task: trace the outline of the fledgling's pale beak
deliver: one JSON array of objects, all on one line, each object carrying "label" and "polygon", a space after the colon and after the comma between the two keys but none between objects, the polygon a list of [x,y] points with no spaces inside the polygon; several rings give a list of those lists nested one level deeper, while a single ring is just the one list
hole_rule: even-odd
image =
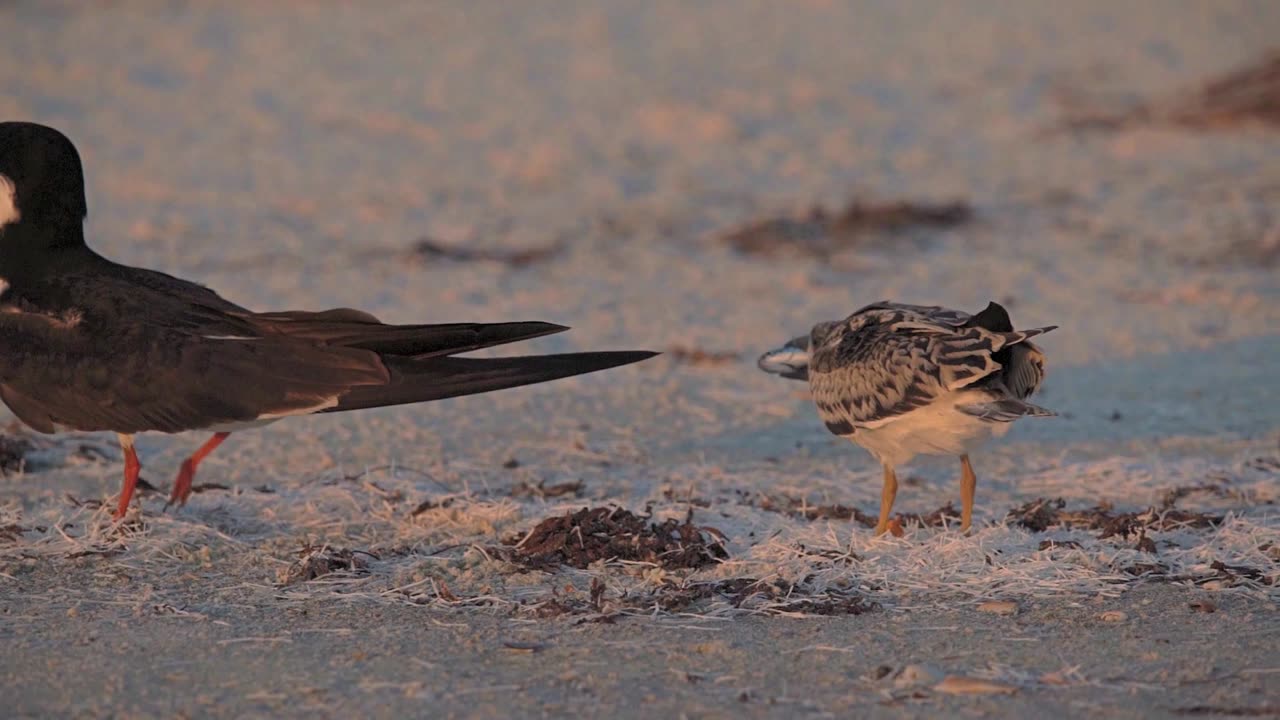
[{"label": "fledgling's pale beak", "polygon": [[758,359],[758,367],[763,371],[790,379],[808,381],[809,349],[810,338],[806,335],[795,338],[780,347],[765,353]]}]

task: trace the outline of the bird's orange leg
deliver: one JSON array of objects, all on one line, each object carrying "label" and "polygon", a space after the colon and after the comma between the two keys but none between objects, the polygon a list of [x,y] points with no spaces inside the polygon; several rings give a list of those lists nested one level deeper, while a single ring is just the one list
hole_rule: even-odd
[{"label": "bird's orange leg", "polygon": [[192,484],[198,464],[211,453],[229,436],[229,432],[219,432],[214,435],[186,460],[182,464],[166,506],[176,504],[180,506],[184,505],[191,494]]},{"label": "bird's orange leg", "polygon": [[976,476],[970,462],[969,456],[966,454],[961,456],[961,486],[962,514],[960,530],[967,533],[970,529],[976,488]]},{"label": "bird's orange leg", "polygon": [[126,514],[139,477],[141,467],[134,448],[132,435],[124,434],[118,434],[119,441],[124,453],[124,480],[118,503],[117,509],[112,518],[117,521],[121,520]]},{"label": "bird's orange leg", "polygon": [[[884,470],[881,502],[878,522],[873,533],[877,536],[881,535],[890,529],[890,515],[897,491],[897,480],[895,471],[890,465],[883,465]],[[899,534],[900,530],[894,533]]]}]

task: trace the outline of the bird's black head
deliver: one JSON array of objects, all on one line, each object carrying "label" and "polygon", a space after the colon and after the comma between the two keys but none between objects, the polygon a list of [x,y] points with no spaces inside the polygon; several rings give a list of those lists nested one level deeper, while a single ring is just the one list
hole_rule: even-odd
[{"label": "bird's black head", "polygon": [[0,263],[5,264],[18,257],[53,250],[83,246],[83,222],[87,214],[82,165],[76,148],[66,136],[53,128],[29,122],[0,122]]}]

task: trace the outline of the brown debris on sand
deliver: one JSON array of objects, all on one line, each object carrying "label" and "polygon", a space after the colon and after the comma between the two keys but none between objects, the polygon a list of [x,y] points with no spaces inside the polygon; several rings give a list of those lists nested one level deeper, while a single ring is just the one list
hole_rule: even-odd
[{"label": "brown debris on sand", "polygon": [[830,589],[815,593],[801,584],[780,580],[767,580],[751,578],[737,578],[727,580],[678,584],[668,583],[647,598],[643,606],[657,605],[668,612],[683,612],[706,600],[719,599],[726,601],[734,608],[754,610],[765,614],[856,615],[881,609],[880,605],[867,600],[853,590]]},{"label": "brown debris on sand", "polygon": [[1159,562],[1135,563],[1119,569],[1130,575],[1147,579],[1171,582],[1191,582],[1202,588],[1217,590],[1245,585],[1256,587],[1273,587],[1280,581],[1280,577],[1261,568],[1238,565],[1229,565],[1218,559],[1209,563],[1210,575],[1202,572],[1174,574],[1166,564]]},{"label": "brown debris on sand", "polygon": [[568,495],[579,498],[586,484],[581,480],[570,481],[561,483],[546,484],[546,480],[541,480],[536,485],[523,480],[511,488],[511,496],[515,498],[528,497],[542,499],[559,497]]},{"label": "brown debris on sand", "polygon": [[[745,499],[744,504],[769,512],[773,512],[807,520],[851,520],[867,528],[876,526],[877,518],[854,507],[841,504],[810,504],[804,500],[784,495],[773,496],[760,494]],[[960,514],[949,501],[946,505],[928,513],[897,513],[893,517],[899,528],[915,525],[938,528],[956,524],[960,518]]]},{"label": "brown debris on sand", "polygon": [[0,525],[0,543],[16,543],[25,533],[32,529],[16,523],[9,523],[11,524]]},{"label": "brown debris on sand", "polygon": [[745,505],[758,508],[764,511],[778,513],[808,520],[852,520],[866,527],[874,527],[877,519],[854,507],[841,504],[810,504],[805,500],[785,495],[748,494],[740,492],[740,502]]},{"label": "brown debris on sand", "polygon": [[1160,530],[1169,530],[1181,527],[1200,529],[1205,529],[1221,524],[1224,516],[1176,509],[1158,511],[1154,509],[1141,512],[1124,513],[1108,518],[1102,518],[1100,539],[1115,536],[1128,537],[1149,529]]},{"label": "brown debris on sand", "polygon": [[550,596],[522,603],[517,610],[524,614],[541,619],[573,615],[579,616],[578,622],[590,622],[612,624],[622,611],[631,607],[619,599],[606,602],[607,585],[598,577],[592,577],[589,589],[584,594],[572,585],[567,586],[563,594],[553,587]]},{"label": "brown debris on sand", "polygon": [[27,438],[7,433],[0,433],[0,475],[7,475],[14,472],[22,472],[25,468],[27,454],[34,450],[34,446]]},{"label": "brown debris on sand", "polygon": [[416,241],[410,249],[410,256],[420,261],[447,260],[462,262],[495,262],[516,268],[521,268],[552,259],[563,251],[564,246],[561,242],[532,248],[512,249],[471,248],[446,244],[429,237],[423,237]]},{"label": "brown debris on sand", "polygon": [[1058,524],[1060,511],[1065,507],[1065,501],[1061,499],[1051,500],[1042,498],[1027,503],[1009,512],[1005,521],[1012,522],[1033,532],[1043,532],[1052,526]]},{"label": "brown debris on sand", "polygon": [[1228,487],[1225,477],[1203,482],[1173,487],[1165,491],[1161,499],[1161,509],[1171,509],[1181,500],[1196,494],[1205,494],[1217,498],[1244,500],[1241,494]]},{"label": "brown debris on sand", "polygon": [[1061,124],[1062,129],[1115,131],[1140,126],[1160,125],[1175,126],[1199,131],[1228,130],[1249,127],[1280,129],[1280,50],[1270,53],[1258,62],[1227,73],[1207,81],[1197,88],[1168,97],[1139,102],[1128,108],[1116,111],[1083,110],[1071,113]]},{"label": "brown debris on sand", "polygon": [[578,589],[570,587],[563,593],[554,590],[548,595],[520,606],[517,612],[539,619],[578,615],[578,622],[614,623],[618,617],[628,615],[651,615],[656,608],[669,613],[692,613],[720,616],[737,611],[768,615],[856,615],[881,609],[879,604],[865,599],[856,589],[841,587],[816,588],[808,586],[807,581],[795,583],[775,578],[771,580],[748,577],[707,581],[693,581],[666,577],[654,588],[637,592],[633,590],[607,596],[605,583],[593,577],[588,597]]},{"label": "brown debris on sand", "polygon": [[308,543],[298,553],[299,559],[279,574],[278,583],[282,587],[315,580],[337,573],[360,573],[367,572],[369,559],[379,559],[374,555],[368,552],[343,548],[333,548],[327,545],[316,546]]},{"label": "brown debris on sand", "polygon": [[961,517],[960,513],[950,501],[946,505],[926,514],[908,513],[899,513],[895,516],[904,525],[910,525],[917,524],[924,527],[940,528],[957,525]]},{"label": "brown debris on sand", "polygon": [[751,222],[722,234],[720,240],[743,254],[770,257],[792,254],[824,259],[837,252],[860,244],[867,236],[875,234],[893,234],[919,228],[948,228],[962,225],[972,220],[974,213],[971,205],[962,201],[937,203],[906,201],[874,202],[853,198],[844,209],[834,213],[819,205],[814,206],[805,217],[783,216]]},{"label": "brown debris on sand", "polygon": [[1141,512],[1113,513],[1110,507],[1100,505],[1086,510],[1065,510],[1065,500],[1041,498],[1027,503],[1009,512],[1005,520],[1035,532],[1042,532],[1052,527],[1094,530],[1100,531],[1098,538],[1140,536],[1147,530],[1169,530],[1181,527],[1204,529],[1220,524],[1224,516],[1169,508],[1159,509],[1151,508]]},{"label": "brown debris on sand", "polygon": [[651,523],[649,519],[615,507],[588,508],[543,520],[525,535],[507,538],[503,542],[511,548],[505,555],[512,561],[530,568],[552,569],[563,564],[585,570],[593,561],[616,560],[653,563],[665,569],[692,569],[714,564],[728,557],[721,532],[713,528],[670,519],[660,523]]}]

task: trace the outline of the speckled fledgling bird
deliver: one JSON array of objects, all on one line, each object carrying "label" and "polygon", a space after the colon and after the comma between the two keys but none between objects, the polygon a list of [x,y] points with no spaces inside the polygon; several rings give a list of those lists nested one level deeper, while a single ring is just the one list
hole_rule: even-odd
[{"label": "speckled fledgling bird", "polygon": [[655,355],[644,351],[596,352],[501,358],[463,358],[456,354],[568,330],[563,326],[539,322],[480,324],[388,325],[357,309],[255,313],[228,301],[206,287],[157,272],[113,263],[86,247],[83,231],[87,210],[81,161],[73,144],[59,131],[34,123],[0,122],[0,398],[24,423],[43,433],[68,430],[117,432],[125,457],[124,481],[115,516],[125,515],[141,469],[132,443],[135,432],[205,430],[216,434],[181,465],[169,502],[185,503],[198,464],[232,432],[293,416],[415,403],[543,382],[632,363]]},{"label": "speckled fledgling bird", "polygon": [[1005,308],[993,302],[975,315],[936,306],[918,306],[883,301],[864,307],[843,320],[819,323],[810,332],[759,358],[760,369],[789,378],[807,380],[819,414],[829,430],[865,448],[884,466],[884,480],[876,535],[886,531],[897,488],[895,468],[918,454],[957,455],[961,461],[962,531],[970,529],[976,481],[968,453],[991,437],[1005,434],[1013,421],[1026,416],[1053,416],[1053,412],[1026,402],[1044,380],[1044,354],[1028,340],[1057,326],[1015,331]]}]

